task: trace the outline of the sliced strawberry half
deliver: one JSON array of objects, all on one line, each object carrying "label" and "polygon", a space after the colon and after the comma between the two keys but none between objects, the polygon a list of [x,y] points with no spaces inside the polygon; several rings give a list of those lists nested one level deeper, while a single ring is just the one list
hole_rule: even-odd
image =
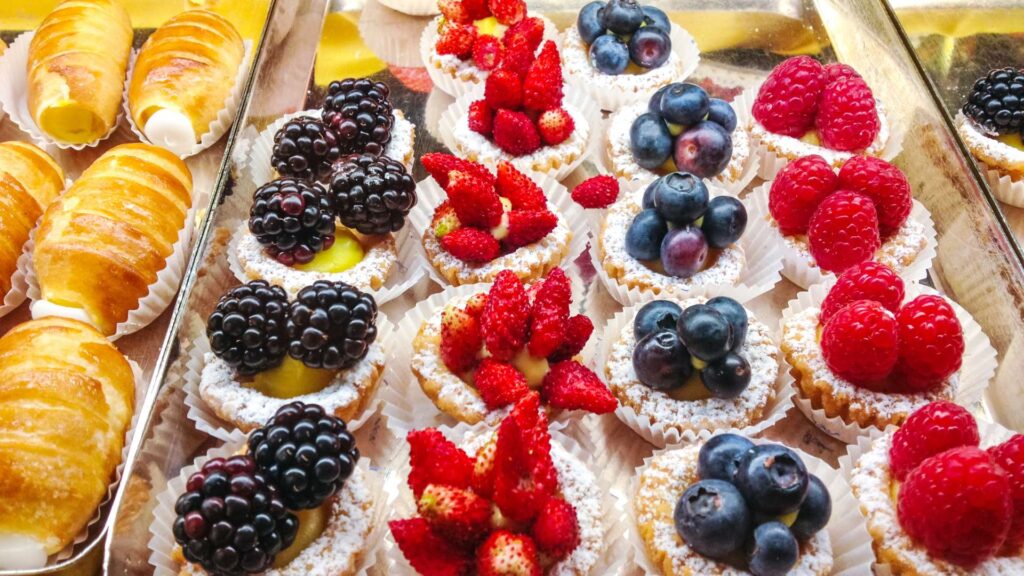
[{"label": "sliced strawberry half", "polygon": [[517,522],[529,522],[538,514],[556,490],[558,484],[557,473],[552,462],[550,452],[550,440],[547,417],[541,410],[539,396],[532,392],[522,398],[515,406],[509,416],[504,419],[499,427],[495,458],[495,474],[493,498],[503,515]]},{"label": "sliced strawberry half", "polygon": [[570,410],[579,409],[598,414],[613,412],[618,404],[615,398],[604,384],[593,371],[574,360],[566,360],[553,365],[544,380],[541,392],[547,403],[553,407]]},{"label": "sliced strawberry half", "polygon": [[427,520],[418,517],[410,519],[389,521],[389,527],[400,550],[416,572],[423,576],[465,576],[471,573],[474,562],[473,556],[468,552],[461,550],[448,541],[433,532]]}]

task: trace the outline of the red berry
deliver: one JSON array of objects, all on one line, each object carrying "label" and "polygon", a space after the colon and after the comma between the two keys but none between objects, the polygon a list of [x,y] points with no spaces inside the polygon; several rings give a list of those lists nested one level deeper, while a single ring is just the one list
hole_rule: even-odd
[{"label": "red berry", "polygon": [[892,474],[901,482],[925,459],[950,449],[965,446],[978,446],[980,439],[977,424],[974,418],[965,408],[948,401],[937,401],[928,404],[915,411],[894,434],[890,451],[890,466]]},{"label": "red berry", "polygon": [[475,458],[471,486],[476,493],[486,498],[492,498],[493,492],[495,469],[496,439],[492,439],[478,451]]},{"label": "red berry", "polygon": [[512,163],[502,160],[498,162],[497,170],[496,191],[503,197],[507,198],[511,203],[514,210],[544,210],[547,206],[546,198],[542,189],[527,176],[515,168]]},{"label": "red berry", "polygon": [[509,213],[508,235],[503,240],[504,244],[511,250],[534,243],[542,239],[557,226],[558,218],[555,214],[547,210],[515,210]]},{"label": "red berry", "polygon": [[477,552],[477,576],[539,576],[543,573],[537,555],[536,546],[529,536],[518,534],[505,530],[499,530],[492,533],[488,539],[481,545]]},{"label": "red berry", "polygon": [[884,380],[891,372],[896,362],[898,343],[898,328],[894,315],[878,303],[867,299],[851,303],[833,315],[825,325],[821,337],[821,344],[823,356],[830,370],[842,378],[856,385],[873,390],[883,390]]},{"label": "red berry", "polygon": [[800,158],[789,163],[778,173],[770,188],[769,197],[769,211],[784,235],[795,235],[806,234],[810,220],[819,204],[829,195],[837,190],[837,178],[830,164],[817,154]]},{"label": "red berry", "polygon": [[810,252],[819,267],[826,271],[839,273],[850,267],[873,258],[881,243],[878,226],[876,210],[871,200],[865,196],[854,192],[840,190],[824,199],[811,218],[808,230],[808,241]]},{"label": "red berry", "polygon": [[469,128],[474,131],[487,137],[491,136],[493,123],[493,112],[484,99],[472,102],[468,111],[468,120]]},{"label": "red berry", "polygon": [[527,7],[524,0],[488,0],[487,3],[491,13],[497,19],[499,23],[510,26],[516,24],[525,17],[527,11]]},{"label": "red berry", "polygon": [[505,50],[503,55],[501,67],[505,69],[513,71],[521,77],[525,77],[534,60],[534,49],[531,49],[523,43],[510,44],[505,44]]},{"label": "red berry", "polygon": [[573,132],[575,128],[574,120],[565,109],[561,108],[546,110],[538,117],[537,124],[538,130],[544,143],[548,145],[557,145],[563,142],[569,138]]},{"label": "red berry", "polygon": [[871,198],[878,212],[879,227],[882,236],[889,236],[898,231],[910,214],[912,207],[911,188],[903,172],[898,168],[882,159],[866,156],[854,156],[843,165],[839,173],[839,186],[844,189],[859,192]]},{"label": "red berry", "polygon": [[468,173],[493,185],[494,177],[483,165],[443,153],[428,153],[419,158],[424,168],[442,188],[447,188],[449,181],[449,176],[452,171],[459,171]]},{"label": "red berry", "polygon": [[439,55],[453,55],[461,59],[468,59],[472,54],[473,45],[475,41],[477,33],[477,28],[471,24],[461,24],[454,22],[449,22],[444,25],[439,38],[436,44],[436,50]]},{"label": "red berry", "polygon": [[505,516],[517,522],[529,522],[538,514],[557,489],[558,479],[550,454],[550,438],[547,416],[540,407],[540,399],[536,392],[531,392],[517,402],[510,413],[499,425],[495,457],[495,471],[493,495],[494,502]]},{"label": "red berry", "polygon": [[769,132],[797,137],[801,137],[813,126],[819,98],[825,86],[826,74],[821,64],[808,56],[799,56],[788,59],[777,66],[769,75],[761,86],[753,106],[753,116]]},{"label": "red berry", "polygon": [[544,31],[544,23],[542,19],[537,17],[527,17],[516,24],[508,28],[502,36],[502,42],[506,47],[517,46],[522,46],[532,54],[540,45],[543,39]]},{"label": "red berry", "polygon": [[871,261],[867,261],[849,268],[841,273],[822,304],[819,318],[822,325],[844,306],[856,300],[874,300],[891,312],[895,314],[899,309],[904,297],[904,282],[893,270],[886,265]]},{"label": "red berry", "polygon": [[987,453],[975,447],[959,447],[928,458],[909,474],[899,490],[897,511],[901,526],[910,537],[927,549],[930,555],[955,563],[968,569],[993,556],[1003,544],[1010,527],[1013,512],[1010,485],[1006,473],[995,464]]},{"label": "red berry", "polygon": [[555,109],[561,107],[563,96],[563,80],[560,57],[555,43],[549,40],[545,44],[529,69],[523,82],[523,106],[528,109],[539,111]]},{"label": "red berry", "polygon": [[492,507],[490,502],[466,488],[457,488],[430,483],[423,491],[417,502],[417,511],[431,525],[432,529],[449,541],[464,549],[472,549],[481,542],[490,530]]},{"label": "red berry", "polygon": [[899,357],[897,368],[898,378],[905,387],[915,392],[932,390],[960,368],[965,345],[961,326],[953,308],[943,297],[935,295],[922,295],[904,305],[896,315],[899,328]]},{"label": "red berry", "polygon": [[475,19],[472,18],[461,0],[438,0],[437,7],[446,20],[460,24],[469,24]]},{"label": "red berry", "polygon": [[488,408],[494,410],[514,403],[529,391],[524,375],[512,365],[489,358],[485,358],[477,369],[474,375],[474,383],[481,397]]},{"label": "red berry", "polygon": [[446,438],[436,428],[410,431],[406,437],[410,447],[410,460],[411,470],[408,477],[408,483],[417,500],[428,484],[437,484],[460,488],[469,488],[474,463],[464,452]]},{"label": "red berry", "polygon": [[475,317],[454,306],[448,306],[442,313],[441,339],[440,348],[442,360],[447,368],[455,374],[460,374],[469,370],[475,365],[483,343],[478,321]]},{"label": "red berry", "polygon": [[460,222],[465,225],[489,229],[499,224],[504,210],[499,197],[495,191],[493,185],[469,172],[454,171],[449,174],[449,183],[445,189],[450,202],[456,213]]},{"label": "red berry", "polygon": [[485,81],[485,99],[490,108],[497,110],[505,108],[514,110],[519,108],[522,103],[523,93],[522,82],[519,76],[513,71],[504,68],[500,68],[491,73]]},{"label": "red berry", "polygon": [[558,362],[569,359],[578,354],[582,351],[593,332],[594,328],[592,321],[587,317],[583,315],[577,315],[569,318],[568,320],[562,345],[555,353],[549,356],[549,361]]},{"label": "red berry", "polygon": [[528,336],[528,325],[530,314],[530,304],[522,283],[514,273],[508,270],[503,270],[497,275],[488,295],[488,300],[481,318],[481,326],[485,344],[489,353],[497,360],[508,361],[526,344]]},{"label": "red berry", "polygon": [[846,77],[838,79],[827,86],[822,94],[815,123],[822,143],[829,148],[845,151],[858,151],[866,149],[873,141],[880,131],[880,122],[873,95],[866,82],[859,78]]},{"label": "red berry", "polygon": [[572,505],[560,498],[551,498],[539,514],[532,527],[531,532],[539,550],[556,561],[564,559],[578,546],[580,541],[578,523],[576,512]]},{"label": "red berry", "polygon": [[566,360],[552,365],[543,382],[542,394],[546,402],[553,407],[569,410],[578,409],[598,414],[610,413],[617,408],[618,402],[605,385],[593,371],[574,360]]},{"label": "red berry", "polygon": [[390,521],[388,524],[397,545],[417,573],[423,576],[463,576],[471,572],[474,559],[470,553],[459,549],[446,539],[439,536],[433,532],[427,520],[418,517],[410,519]]},{"label": "red berry", "polygon": [[500,64],[503,50],[502,45],[498,38],[488,35],[477,36],[477,38],[474,43],[472,53],[474,62],[477,67],[483,70],[490,71],[495,69]]},{"label": "red berry", "polygon": [[585,208],[605,208],[617,200],[619,192],[619,184],[615,178],[607,175],[599,175],[590,178],[575,187],[571,193],[572,199]]},{"label": "red berry", "polygon": [[1019,556],[1024,546],[1024,434],[1015,434],[1012,438],[1001,444],[989,448],[988,452],[996,464],[1000,466],[1008,476],[1010,481],[1014,512],[1010,531],[999,554],[1010,556]]},{"label": "red berry", "polygon": [[500,243],[488,232],[475,228],[463,227],[446,234],[440,240],[441,247],[447,252],[461,261],[473,264],[488,262],[498,257],[501,251]]},{"label": "red berry", "polygon": [[839,63],[832,63],[825,66],[826,79],[826,84],[830,84],[835,81],[841,78],[862,78],[850,65]]},{"label": "red berry", "polygon": [[514,156],[521,156],[529,154],[540,148],[541,144],[541,139],[536,127],[529,117],[525,113],[502,109],[497,111],[494,121],[493,132],[494,143],[502,150]]},{"label": "red berry", "polygon": [[483,19],[491,16],[491,12],[487,0],[461,0],[464,8],[472,21]]},{"label": "red berry", "polygon": [[571,286],[568,278],[562,269],[554,268],[541,284],[541,288],[533,302],[531,313],[530,339],[528,343],[528,349],[531,355],[537,358],[546,358],[560,347],[564,339],[566,326],[569,317],[571,300]]}]

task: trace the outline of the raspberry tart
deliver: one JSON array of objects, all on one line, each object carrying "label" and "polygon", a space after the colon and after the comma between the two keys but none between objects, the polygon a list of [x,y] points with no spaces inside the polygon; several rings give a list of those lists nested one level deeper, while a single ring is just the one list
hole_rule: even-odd
[{"label": "raspberry tart", "polygon": [[[590,575],[607,547],[604,536],[602,496],[595,476],[576,456],[551,439],[547,416],[540,406],[539,396],[534,391],[520,399],[496,429],[475,429],[468,432],[459,447],[434,428],[415,430],[408,434],[410,469],[408,478],[417,516],[387,523],[402,558],[393,558],[393,573],[489,575],[508,574]],[[409,509],[403,501],[398,506]]]},{"label": "raspberry tart", "polygon": [[965,103],[956,118],[957,131],[972,154],[979,163],[997,199],[1015,206],[1024,206],[1024,144],[1020,134],[1024,126],[1024,109],[1021,104],[1021,99],[1024,95],[1024,72],[1015,68],[1008,67],[993,70],[975,82]]},{"label": "raspberry tart", "polygon": [[747,428],[764,420],[775,403],[779,352],[768,327],[756,319],[739,303],[729,297],[701,298],[680,301],[656,300],[626,309],[621,315],[629,324],[614,321],[609,325],[606,339],[609,343],[603,361],[607,384],[621,406],[617,413],[631,428],[656,445],[677,444],[685,438],[691,439],[714,430]]},{"label": "raspberry tart", "polygon": [[221,419],[244,431],[255,429],[280,407],[292,401],[316,403],[335,416],[350,421],[359,419],[366,411],[375,393],[384,367],[385,355],[378,334],[387,320],[378,315],[377,305],[373,297],[341,282],[318,281],[303,289],[290,301],[283,289],[257,279],[230,290],[222,296],[207,321],[208,352],[202,345],[195,348],[195,354],[203,353],[197,392],[206,405]]},{"label": "raspberry tart", "polygon": [[942,400],[919,407],[900,428],[872,440],[862,439],[842,462],[867,523],[877,560],[895,576],[976,575],[1007,575],[1024,573],[1024,435],[1010,433],[993,424],[984,425],[981,431],[973,416],[965,408]]},{"label": "raspberry tart", "polygon": [[593,325],[587,316],[570,314],[572,296],[569,278],[557,267],[546,278],[527,287],[510,271],[500,272],[492,286],[480,285],[478,290],[462,290],[421,324],[412,343],[411,369],[424,393],[440,410],[456,420],[472,424],[483,421],[493,424],[507,413],[507,407],[532,390],[539,390],[546,406],[554,409],[581,410],[601,414],[614,411],[618,403],[595,373],[576,360],[593,332]]}]

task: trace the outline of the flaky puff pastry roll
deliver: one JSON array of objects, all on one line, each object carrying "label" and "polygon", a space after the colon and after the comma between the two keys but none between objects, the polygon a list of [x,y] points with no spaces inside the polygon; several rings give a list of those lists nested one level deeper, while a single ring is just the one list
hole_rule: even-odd
[{"label": "flaky puff pastry roll", "polygon": [[176,15],[155,31],[143,45],[136,60],[129,85],[128,102],[133,122],[153,143],[166,142],[176,147],[196,144],[213,122],[233,89],[244,54],[243,40],[230,22],[217,14],[206,10],[189,10]]},{"label": "flaky puff pastry roll", "polygon": [[12,287],[12,279],[17,267],[17,261],[22,253],[31,231],[44,211],[64,188],[64,175],[62,169],[46,152],[34,145],[23,142],[12,141],[0,143],[0,301]]},{"label": "flaky puff pastry roll", "polygon": [[114,335],[117,324],[126,320],[130,311],[137,308],[171,255],[191,204],[192,178],[187,166],[170,151],[147,144],[124,144],[111,149],[95,161],[69,189],[45,212],[35,236],[33,263],[42,299],[50,304],[83,310],[93,325],[106,335]]},{"label": "flaky puff pastry roll", "polygon": [[[135,383],[131,366],[116,348],[91,326],[72,319],[46,318],[22,323],[0,338],[0,495],[0,543],[8,544],[0,561],[0,567],[15,565],[26,567],[45,565],[46,557],[66,547],[91,519],[105,496],[122,456],[124,441],[134,410]],[[20,546],[8,545],[15,540]]]},{"label": "flaky puff pastry roll", "polygon": [[46,135],[61,143],[74,144],[90,143],[106,135],[115,125],[123,91],[133,32],[128,13],[116,0],[63,0],[43,21],[36,31],[29,48],[27,68],[28,76],[28,109],[38,128]]}]

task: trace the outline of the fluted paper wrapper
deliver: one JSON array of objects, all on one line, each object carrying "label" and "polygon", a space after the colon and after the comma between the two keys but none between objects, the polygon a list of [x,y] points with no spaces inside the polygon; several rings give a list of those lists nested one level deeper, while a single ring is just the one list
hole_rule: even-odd
[{"label": "fluted paper wrapper", "polygon": [[[10,279],[11,287],[0,302],[0,319],[20,306],[28,297],[28,283],[27,278],[30,271],[32,254],[34,247],[34,233],[39,220],[36,221],[16,263],[16,268]],[[71,186],[71,179],[66,179],[64,188],[61,193]]]},{"label": "fluted paper wrapper", "polygon": [[439,13],[436,0],[377,0],[380,4],[398,12],[414,16],[423,16],[434,15]]}]

